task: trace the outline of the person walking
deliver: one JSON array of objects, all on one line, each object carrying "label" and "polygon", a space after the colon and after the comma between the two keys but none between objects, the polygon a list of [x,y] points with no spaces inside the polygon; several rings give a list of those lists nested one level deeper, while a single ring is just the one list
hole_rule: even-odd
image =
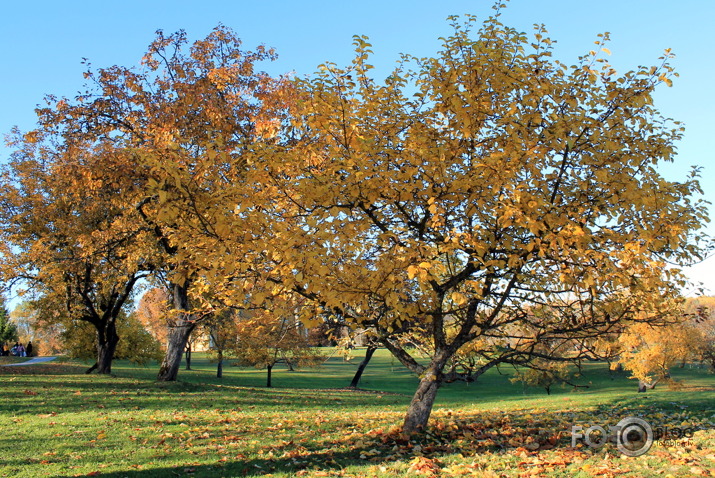
[{"label": "person walking", "polygon": [[30,340],[25,348],[26,356],[28,357],[32,357],[33,350],[33,346],[31,341]]}]

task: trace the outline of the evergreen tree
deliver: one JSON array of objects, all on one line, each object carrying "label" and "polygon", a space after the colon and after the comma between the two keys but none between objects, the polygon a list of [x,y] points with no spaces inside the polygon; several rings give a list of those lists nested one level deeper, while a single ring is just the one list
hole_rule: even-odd
[{"label": "evergreen tree", "polygon": [[5,305],[5,301],[4,297],[0,296],[0,345],[9,342],[17,341],[18,339],[17,329],[14,323],[10,321],[9,313]]}]

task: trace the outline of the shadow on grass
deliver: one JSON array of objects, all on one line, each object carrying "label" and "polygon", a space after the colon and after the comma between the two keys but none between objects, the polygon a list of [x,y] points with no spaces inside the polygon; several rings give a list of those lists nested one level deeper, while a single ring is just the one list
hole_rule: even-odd
[{"label": "shadow on grass", "polygon": [[[274,449],[273,454],[281,454],[280,458],[250,459],[228,459],[215,465],[203,464],[190,464],[178,466],[158,467],[142,470],[140,465],[119,471],[96,471],[98,476],[115,478],[134,477],[147,477],[156,478],[184,476],[213,478],[219,476],[263,476],[270,473],[284,473],[290,476],[296,476],[303,470],[333,470],[338,471],[350,466],[364,466],[368,462],[359,458],[360,454],[372,452],[366,447],[358,448],[348,451],[315,451],[302,447],[279,447]],[[72,473],[56,475],[58,477],[95,476],[90,472],[80,474]],[[5,463],[10,467],[23,465],[23,463]]]},{"label": "shadow on grass", "polygon": [[126,410],[160,411],[203,408],[232,410],[257,407],[267,410],[293,410],[340,409],[353,410],[357,407],[380,407],[407,404],[410,397],[397,394],[357,391],[342,389],[270,389],[184,382],[150,382],[101,376],[68,374],[59,381],[54,376],[63,374],[53,372],[53,376],[31,375],[16,375],[11,378],[13,387],[0,390],[0,413],[8,415],[29,414],[43,414],[55,412],[76,413],[91,411],[107,413]]}]

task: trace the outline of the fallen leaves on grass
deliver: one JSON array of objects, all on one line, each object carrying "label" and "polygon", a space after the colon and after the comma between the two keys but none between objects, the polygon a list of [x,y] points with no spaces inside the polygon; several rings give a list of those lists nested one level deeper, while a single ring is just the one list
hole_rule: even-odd
[{"label": "fallen leaves on grass", "polygon": [[[205,467],[218,467],[229,475],[274,473],[279,476],[356,476],[399,477],[474,476],[482,477],[571,475],[590,476],[637,475],[647,467],[663,470],[659,476],[706,476],[715,466],[715,418],[706,406],[695,411],[676,403],[653,405],[641,400],[620,406],[586,407],[563,403],[563,410],[543,409],[435,410],[426,435],[409,441],[400,440],[398,424],[405,413],[402,403],[372,408],[357,406],[315,407],[315,403],[349,402],[349,392],[266,390],[220,387],[230,393],[212,395],[219,387],[178,385],[168,390],[131,382],[109,381],[104,388],[96,388],[99,378],[83,376],[75,381],[63,379],[64,393],[44,393],[45,387],[21,377],[13,385],[12,397],[23,397],[23,390],[40,390],[42,398],[28,398],[22,405],[33,412],[22,415],[23,427],[41,431],[52,426],[47,436],[64,439],[65,447],[55,455],[39,455],[34,465],[42,463],[44,474],[58,474],[68,466],[76,473],[94,471],[110,450],[121,449],[129,463],[142,463],[148,473],[150,460],[161,460],[163,466],[169,463],[180,474],[205,473]],[[642,416],[654,427],[689,427],[695,431],[688,440],[657,442],[645,457],[623,458],[611,444],[600,450],[571,446],[571,425],[614,425],[625,416]],[[393,398],[387,395],[380,401],[385,402]]]},{"label": "fallen leaves on grass", "polygon": [[441,469],[437,461],[433,459],[427,458],[423,456],[416,456],[412,461],[408,470],[411,473],[422,475],[433,476],[437,475],[441,470]]},{"label": "fallen leaves on grass", "polygon": [[435,419],[424,436],[408,441],[401,439],[398,427],[386,432],[377,429],[367,433],[356,445],[361,449],[369,449],[370,453],[363,451],[358,458],[380,463],[410,462],[409,475],[446,476],[487,476],[492,472],[503,473],[508,471],[510,476],[545,476],[558,471],[567,472],[581,471],[590,476],[614,477],[619,474],[642,469],[643,463],[641,459],[621,456],[613,444],[596,451],[582,445],[571,447],[571,425],[580,423],[585,427],[597,424],[616,424],[613,417],[644,416],[655,427],[673,427],[686,425],[696,431],[691,437],[672,442],[668,448],[657,440],[646,459],[662,463],[663,469],[699,477],[699,471],[714,469],[713,454],[703,456],[703,450],[712,450],[715,427],[711,417],[700,414],[690,414],[686,411],[674,412],[660,409],[624,408],[606,414],[598,414],[599,410],[570,411],[548,411],[544,410],[474,413],[468,414],[445,411],[435,413]]}]

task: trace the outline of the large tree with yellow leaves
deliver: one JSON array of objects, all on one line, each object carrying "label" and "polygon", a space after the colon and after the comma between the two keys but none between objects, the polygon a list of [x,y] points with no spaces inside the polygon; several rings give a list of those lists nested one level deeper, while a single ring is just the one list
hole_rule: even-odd
[{"label": "large tree with yellow leaves", "polygon": [[[464,24],[454,19],[454,31],[434,58],[408,58],[382,83],[369,76],[370,47],[365,38],[356,38],[357,56],[348,69],[326,64],[315,76],[302,82],[294,127],[302,140],[286,149],[282,159],[266,166],[279,200],[272,201],[275,216],[287,219],[272,222],[274,269],[292,289],[320,300],[323,309],[339,311],[355,322],[375,326],[382,334],[383,342],[403,364],[421,376],[402,428],[406,437],[425,428],[448,361],[466,344],[477,341],[483,361],[526,363],[535,358],[576,359],[588,352],[592,340],[628,321],[656,323],[667,319],[676,309],[680,273],[667,265],[697,258],[696,232],[707,216],[704,207],[692,197],[700,190],[696,171],[683,182],[668,181],[656,170],[660,162],[672,160],[682,127],[660,116],[652,103],[652,91],[673,78],[667,52],[654,67],[618,74],[605,59],[607,34],[598,38],[597,47],[569,67],[552,58],[552,43],[541,26],[532,38],[500,23],[498,13],[479,26],[471,17]],[[419,328],[432,350],[428,362],[418,361],[394,334]]]}]

